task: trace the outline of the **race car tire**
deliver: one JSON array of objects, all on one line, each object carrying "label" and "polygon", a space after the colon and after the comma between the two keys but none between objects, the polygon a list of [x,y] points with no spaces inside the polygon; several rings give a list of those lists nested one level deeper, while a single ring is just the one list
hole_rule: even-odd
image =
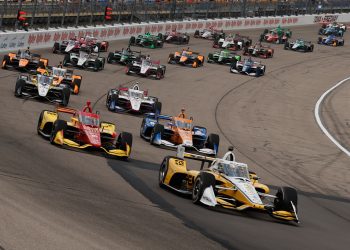
[{"label": "race car tire", "polygon": [[130,67],[128,64],[125,69],[125,73],[128,75],[132,74],[130,72]]},{"label": "race car tire", "polygon": [[292,201],[297,211],[297,206],[298,200],[297,193],[296,189],[289,187],[281,187],[277,189],[276,197],[274,200],[274,210],[277,211],[283,210],[284,211],[294,211],[292,206],[291,203]]},{"label": "race car tire", "polygon": [[159,134],[162,136],[164,131],[164,126],[161,124],[156,124],[153,129],[151,135],[150,140],[150,144],[155,145],[157,145],[154,142],[155,137],[158,133]]},{"label": "race car tire", "polygon": [[175,63],[174,60],[174,54],[169,54],[168,61],[169,64],[174,64]]},{"label": "race car tire", "polygon": [[[220,139],[219,135],[215,134],[211,133],[213,134],[209,134],[207,139],[206,146],[208,148],[214,150],[216,145],[218,150],[219,147]],[[216,154],[218,153],[217,151]]]},{"label": "race car tire", "polygon": [[194,37],[197,38],[201,35],[200,34],[199,30],[196,30],[194,33]]},{"label": "race car tire", "polygon": [[195,58],[195,59],[192,65],[193,68],[198,68],[200,65],[199,66],[200,62],[198,58]]},{"label": "race car tire", "polygon": [[77,95],[75,94],[78,94],[80,92],[81,80],[83,79],[75,78],[77,79],[73,79],[72,85],[73,89],[72,93],[73,91],[73,94]]},{"label": "race car tire", "polygon": [[162,107],[162,103],[157,101],[156,103],[155,101],[154,108],[153,113],[154,111],[154,113],[159,115],[160,114],[161,114]]},{"label": "race car tire", "polygon": [[314,48],[314,45],[311,45],[310,48],[310,52],[313,52]]},{"label": "race car tire", "polygon": [[59,131],[63,130],[63,132],[66,130],[67,126],[67,122],[63,120],[56,120],[53,125],[53,126],[50,136],[50,143],[52,144],[56,144],[54,140],[56,135]]},{"label": "race car tire", "polygon": [[[44,110],[42,111],[41,111],[38,121],[37,127],[37,131],[38,135],[41,135],[40,131],[40,127],[42,123],[45,111],[46,112],[53,112],[48,110]],[[46,134],[51,134],[49,133],[45,133],[45,130],[51,129],[50,132],[52,129],[52,128],[46,125],[43,129],[43,132]]]},{"label": "race car tire", "polygon": [[67,106],[69,102],[70,97],[70,93],[71,93],[69,88],[68,87],[64,87],[62,90],[62,106]]},{"label": "race car tire", "polygon": [[3,58],[2,64],[2,68],[5,69],[7,68],[7,65],[10,61],[10,57],[7,55],[6,54]]},{"label": "race car tire", "polygon": [[164,181],[166,177],[168,170],[168,165],[169,157],[165,157],[163,161],[160,166],[158,178],[158,182],[160,187],[164,187]]},{"label": "race car tire", "polygon": [[108,55],[107,59],[107,63],[112,63],[112,58],[114,57],[114,53],[112,52],[111,51]]},{"label": "race car tire", "polygon": [[101,42],[97,42],[99,43],[96,43],[96,48],[97,46],[98,50],[97,52],[102,52],[101,47]]},{"label": "race car tire", "polygon": [[289,42],[286,42],[284,45],[284,49],[287,50],[289,49]]},{"label": "race car tire", "polygon": [[101,66],[101,62],[97,60],[97,61],[94,62],[94,67],[93,69],[96,73],[99,69],[100,71]]},{"label": "race car tire", "polygon": [[215,61],[211,60],[213,59],[213,54],[211,53],[209,53],[207,59],[208,64],[209,63],[213,63]]},{"label": "race car tire", "polygon": [[132,134],[127,132],[121,132],[118,137],[116,144],[116,146],[118,149],[126,151],[127,149],[126,145],[129,145],[130,149],[130,154],[131,152],[131,151],[133,140]]},{"label": "race car tire", "polygon": [[200,201],[203,195],[204,191],[207,187],[213,186],[214,188],[216,182],[215,177],[213,174],[206,172],[200,172],[200,173],[195,180],[192,192],[192,200],[194,204],[201,204],[201,202]]},{"label": "race car tire", "polygon": [[154,77],[158,80],[162,79],[163,77],[164,79],[164,73],[162,69],[158,69],[156,72],[156,77]]},{"label": "race car tire", "polygon": [[322,44],[322,37],[319,37],[318,40],[318,44]]},{"label": "race car tire", "polygon": [[67,66],[67,65],[70,61],[70,55],[68,54],[64,56],[63,63],[62,61],[63,66]]},{"label": "race car tire", "polygon": [[16,97],[21,97],[22,95],[23,89],[26,83],[24,79],[17,79],[15,87],[15,93],[14,93]]},{"label": "race car tire", "polygon": [[135,36],[131,36],[129,40],[129,45],[134,45],[136,41],[136,40]]},{"label": "race car tire", "polygon": [[109,111],[115,111],[115,107],[114,110],[112,107],[111,109],[111,104],[113,101],[115,106],[117,105],[118,98],[118,94],[112,94],[108,93],[107,96],[106,101],[106,105]]},{"label": "race car tire", "polygon": [[185,40],[185,44],[189,44],[190,38],[190,36],[187,36]]},{"label": "race car tire", "polygon": [[158,33],[158,37],[160,40],[164,40],[164,37],[162,33]]},{"label": "race car tire", "polygon": [[59,50],[59,43],[57,42],[55,42],[52,49],[52,53],[56,54]]}]

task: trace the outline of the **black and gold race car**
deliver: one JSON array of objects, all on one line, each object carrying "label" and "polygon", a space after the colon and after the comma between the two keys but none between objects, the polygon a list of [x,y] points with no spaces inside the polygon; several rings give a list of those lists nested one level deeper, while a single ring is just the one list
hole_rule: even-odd
[{"label": "black and gold race car", "polygon": [[[268,186],[259,182],[259,178],[255,173],[248,170],[247,164],[236,162],[232,147],[222,158],[215,158],[194,154],[186,153],[184,147],[180,146],[176,157],[172,156],[166,156],[160,166],[159,175],[159,185],[162,187],[167,187],[179,193],[192,195],[192,199],[194,203],[214,207],[218,206],[221,207],[241,211],[250,209],[264,211],[273,217],[281,220],[299,222],[297,214],[297,192],[294,188],[288,187],[280,187],[275,195],[270,195],[270,190]],[[184,158],[202,161],[200,170],[191,170],[188,166],[189,161]],[[205,169],[205,163],[209,164]]]}]

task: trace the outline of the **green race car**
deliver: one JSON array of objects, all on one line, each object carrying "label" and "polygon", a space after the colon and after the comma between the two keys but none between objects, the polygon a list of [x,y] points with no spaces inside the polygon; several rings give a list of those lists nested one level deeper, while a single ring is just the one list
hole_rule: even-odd
[{"label": "green race car", "polygon": [[207,62],[210,63],[225,64],[230,65],[235,62],[241,60],[241,56],[236,54],[237,53],[227,50],[222,50],[213,53],[209,53],[208,56]]},{"label": "green race car", "polygon": [[164,43],[164,38],[162,34],[160,33],[157,35],[152,35],[149,33],[145,33],[147,34],[141,35],[136,36],[138,37],[132,36],[129,41],[129,46],[137,46],[149,48],[155,49],[153,48],[162,48]]}]

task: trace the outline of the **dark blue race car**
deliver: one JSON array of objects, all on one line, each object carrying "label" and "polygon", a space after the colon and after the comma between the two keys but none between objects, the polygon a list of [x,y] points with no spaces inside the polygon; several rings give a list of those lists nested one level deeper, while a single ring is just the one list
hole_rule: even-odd
[{"label": "dark blue race car", "polygon": [[334,35],[330,35],[326,37],[319,37],[318,42],[318,44],[333,46],[343,46],[344,44],[344,39],[342,37],[338,37]]},{"label": "dark blue race car", "polygon": [[219,148],[219,136],[216,134],[207,134],[207,129],[199,126],[193,126],[193,118],[187,119],[183,113],[178,116],[159,115],[152,113],[150,113],[145,115],[140,128],[140,136],[145,139],[150,141],[152,145],[164,146],[172,148],[176,148],[180,145],[183,145],[187,150],[193,150],[206,155],[216,155]]}]

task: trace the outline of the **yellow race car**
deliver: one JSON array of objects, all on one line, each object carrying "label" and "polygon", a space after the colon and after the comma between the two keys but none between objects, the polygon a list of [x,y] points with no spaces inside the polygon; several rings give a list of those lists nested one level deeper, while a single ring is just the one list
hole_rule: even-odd
[{"label": "yellow race car", "polygon": [[[195,204],[202,204],[212,207],[220,206],[221,207],[240,211],[250,209],[264,211],[273,217],[281,220],[299,222],[297,211],[297,192],[294,188],[288,187],[280,187],[275,195],[271,195],[269,187],[259,182],[259,178],[255,173],[248,170],[247,164],[236,162],[232,147],[222,158],[214,158],[185,152],[183,147],[179,145],[177,157],[169,156],[165,157],[160,166],[159,175],[159,185],[162,187],[167,187],[179,193],[192,195],[192,199]],[[188,162],[185,158],[202,161],[200,170],[190,170],[188,167]],[[204,168],[206,162],[209,166]]]}]

